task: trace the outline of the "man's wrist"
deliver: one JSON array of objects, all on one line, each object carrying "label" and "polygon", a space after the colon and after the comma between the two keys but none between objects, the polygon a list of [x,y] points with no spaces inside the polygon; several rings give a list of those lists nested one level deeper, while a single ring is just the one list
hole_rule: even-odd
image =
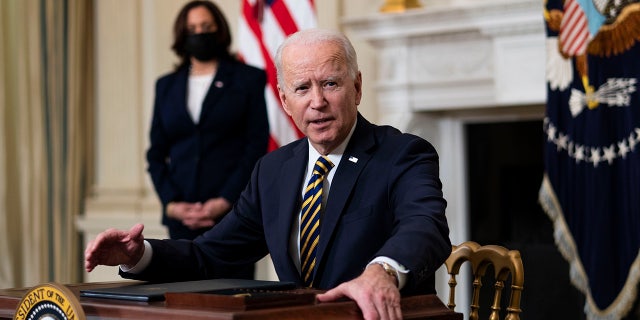
[{"label": "man's wrist", "polygon": [[131,266],[125,265],[120,265],[119,267],[121,271],[128,273],[137,274],[141,272],[150,264],[153,253],[152,245],[146,240],[143,241],[144,247],[142,257],[137,261],[135,265]]},{"label": "man's wrist", "polygon": [[394,282],[396,286],[399,286],[400,280],[400,276],[398,270],[397,270],[392,266],[388,263],[383,261],[374,261],[369,264],[369,266],[374,265],[378,265],[382,267],[383,271],[393,278]]},{"label": "man's wrist", "polygon": [[389,257],[385,256],[378,256],[367,264],[370,265],[376,263],[384,262],[390,265],[397,272],[398,278],[398,288],[403,289],[406,284],[407,280],[407,276],[409,272],[409,270],[401,264],[395,260]]}]

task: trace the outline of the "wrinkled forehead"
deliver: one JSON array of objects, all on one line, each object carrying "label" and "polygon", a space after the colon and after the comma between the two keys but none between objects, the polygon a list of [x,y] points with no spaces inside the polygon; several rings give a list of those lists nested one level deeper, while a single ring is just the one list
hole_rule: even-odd
[{"label": "wrinkled forehead", "polygon": [[297,73],[322,69],[326,71],[340,71],[346,68],[347,63],[345,55],[336,43],[326,42],[318,42],[307,44],[292,44],[286,47],[282,52],[283,64],[283,70],[285,73]]}]

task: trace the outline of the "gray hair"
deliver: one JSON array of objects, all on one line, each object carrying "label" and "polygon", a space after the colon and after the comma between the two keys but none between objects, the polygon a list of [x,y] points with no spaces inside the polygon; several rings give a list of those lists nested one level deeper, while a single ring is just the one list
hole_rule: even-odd
[{"label": "gray hair", "polygon": [[313,29],[306,29],[296,32],[285,39],[278,49],[275,56],[275,63],[277,71],[277,80],[279,85],[284,85],[283,81],[283,69],[282,52],[284,48],[292,44],[311,45],[327,42],[336,44],[343,49],[342,50],[345,55],[348,69],[349,69],[349,74],[354,80],[357,76],[359,72],[356,52],[348,38],[341,33],[335,31],[323,29],[311,28]]}]

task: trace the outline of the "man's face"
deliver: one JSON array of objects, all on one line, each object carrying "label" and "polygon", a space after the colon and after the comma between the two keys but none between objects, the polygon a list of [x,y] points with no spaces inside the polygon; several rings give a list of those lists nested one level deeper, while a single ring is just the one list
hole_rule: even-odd
[{"label": "man's face", "polygon": [[283,83],[278,86],[280,98],[284,109],[292,118],[297,126],[309,139],[312,145],[322,154],[327,154],[336,148],[347,136],[356,120],[357,110],[361,97],[361,76],[359,72],[354,80],[349,74],[345,56],[340,47],[333,43],[325,42],[307,46],[292,44],[286,47],[282,53],[282,67]]}]

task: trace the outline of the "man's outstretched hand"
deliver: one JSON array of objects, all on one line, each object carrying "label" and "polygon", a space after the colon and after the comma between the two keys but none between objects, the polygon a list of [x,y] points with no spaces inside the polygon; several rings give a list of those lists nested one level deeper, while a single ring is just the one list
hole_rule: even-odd
[{"label": "man's outstretched hand", "polygon": [[402,319],[401,302],[401,296],[394,279],[386,273],[380,265],[374,264],[365,269],[365,271],[358,277],[350,281],[341,284],[335,288],[317,296],[318,301],[323,302],[334,301],[343,297],[348,297],[355,301],[359,307],[365,320],[374,319],[391,320]]},{"label": "man's outstretched hand", "polygon": [[136,224],[128,231],[109,229],[101,233],[92,241],[88,244],[85,250],[85,268],[87,272],[91,272],[96,266],[101,265],[113,266],[120,265],[134,266],[141,258],[144,252],[144,238],[142,234],[144,227],[142,224]]}]

